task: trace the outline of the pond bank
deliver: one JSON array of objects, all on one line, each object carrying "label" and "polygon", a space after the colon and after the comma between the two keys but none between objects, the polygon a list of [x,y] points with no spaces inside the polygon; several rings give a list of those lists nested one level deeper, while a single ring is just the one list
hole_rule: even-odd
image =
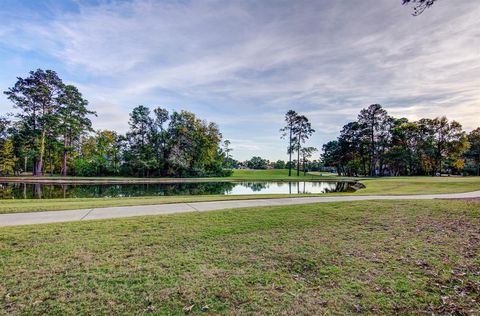
[{"label": "pond bank", "polygon": [[267,206],[282,206],[304,204],[336,202],[345,202],[375,200],[421,200],[444,199],[467,199],[480,198],[480,191],[465,193],[426,195],[376,196],[339,196],[284,198],[272,199],[237,200],[204,202],[180,203],[152,205],[112,207],[65,211],[55,211],[9,214],[4,214],[0,215],[0,226],[10,226],[64,222],[103,219],[118,218],[153,215],[162,215],[191,212],[200,212],[241,208]]}]

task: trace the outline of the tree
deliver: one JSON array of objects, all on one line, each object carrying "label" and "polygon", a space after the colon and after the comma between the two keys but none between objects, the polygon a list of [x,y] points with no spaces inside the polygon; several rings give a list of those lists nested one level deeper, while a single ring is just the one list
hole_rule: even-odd
[{"label": "tree", "polygon": [[433,5],[437,0],[403,0],[403,5],[413,4],[414,6],[414,11],[412,14],[412,15],[417,16],[423,13],[425,9]]},{"label": "tree", "polygon": [[152,142],[154,137],[153,132],[154,131],[153,126],[154,122],[150,115],[150,109],[142,105],[139,105],[133,109],[130,115],[129,123],[130,129],[126,136],[129,144],[129,150],[126,155],[130,168],[136,175],[149,176],[150,171],[156,164],[153,160],[154,148],[150,145]]},{"label": "tree", "polygon": [[351,176],[356,176],[361,172],[365,175],[369,173],[367,166],[369,148],[369,136],[365,132],[363,126],[357,122],[350,122],[343,126],[338,139],[338,145],[339,165],[344,175]]},{"label": "tree", "polygon": [[5,119],[7,118],[0,117],[0,141],[4,139],[6,136],[8,128],[10,124],[9,120]]},{"label": "tree", "polygon": [[292,166],[292,156],[294,140],[293,136],[294,132],[294,128],[296,124],[298,115],[295,111],[291,110],[290,110],[286,113],[285,118],[286,126],[279,130],[283,133],[282,134],[281,138],[283,139],[287,137],[288,137],[288,143],[287,152],[289,155],[289,165],[288,163],[289,170],[289,174],[287,175],[291,176]]},{"label": "tree", "polygon": [[99,130],[93,135],[83,137],[81,142],[82,144],[79,157],[75,162],[75,174],[81,176],[96,176],[117,175],[119,171],[120,155],[119,137],[116,132],[107,130]]},{"label": "tree", "polygon": [[318,151],[317,148],[313,147],[303,147],[301,150],[302,159],[303,167],[303,171],[305,176],[306,174],[306,163],[308,159],[312,157],[315,152]]},{"label": "tree", "polygon": [[332,167],[336,168],[338,175],[341,176],[342,174],[341,164],[342,154],[340,150],[339,142],[336,140],[332,141],[327,142],[329,143],[324,144],[322,150],[323,152],[321,156],[322,162],[328,167]]},{"label": "tree", "polygon": [[223,151],[225,154],[225,159],[224,163],[226,166],[229,161],[230,157],[230,152],[234,151],[233,150],[230,146],[231,143],[230,140],[226,139],[223,143]]},{"label": "tree", "polygon": [[221,157],[218,153],[222,137],[218,127],[215,123],[209,123],[199,119],[192,113],[185,110],[180,112],[173,112],[170,118],[168,130],[169,138],[168,149],[168,168],[167,173],[171,175],[184,176],[190,176],[211,175],[215,174],[219,175],[223,173],[221,165]]},{"label": "tree", "polygon": [[381,105],[377,104],[371,104],[368,108],[361,110],[361,111],[358,117],[358,123],[362,126],[364,134],[369,136],[370,146],[370,176],[376,176],[376,142],[381,131],[383,130],[388,118],[387,112],[383,109]]},{"label": "tree", "polygon": [[445,117],[430,119],[423,118],[416,122],[410,122],[405,118],[396,119],[388,116],[387,112],[378,105],[373,104],[368,108],[361,111],[357,121],[346,124],[342,129],[337,141],[333,141],[324,145],[322,159],[326,166],[337,168],[338,173],[350,176],[355,176],[359,174],[370,175],[434,175],[442,172],[459,173],[465,169],[465,158],[469,159],[468,164],[472,159],[467,150],[469,145],[467,137],[460,124],[455,121],[450,121]]},{"label": "tree", "polygon": [[281,160],[277,160],[277,161],[273,163],[273,168],[276,169],[284,169],[286,168],[286,164],[285,161]]},{"label": "tree", "polygon": [[17,159],[14,154],[13,148],[13,144],[11,140],[12,139],[8,139],[3,142],[3,145],[0,154],[0,174],[5,175],[9,175],[14,173],[14,169],[15,163]]},{"label": "tree", "polygon": [[468,141],[460,123],[453,121],[449,122],[445,116],[440,118],[430,119],[423,119],[419,121],[420,127],[424,133],[424,152],[430,167],[433,175],[440,173],[444,170],[444,167],[449,170],[453,166],[461,162],[461,156],[468,147]]},{"label": "tree", "polygon": [[476,175],[480,177],[480,127],[470,132],[467,137],[468,138],[469,146],[469,150],[465,153],[466,157],[471,159],[473,162],[476,168]]},{"label": "tree", "polygon": [[169,118],[169,112],[165,109],[160,107],[154,108],[154,145],[156,154],[157,166],[159,175],[163,175],[164,168],[166,163],[166,146],[168,139],[168,135],[165,124],[166,124]]},{"label": "tree", "polygon": [[58,124],[59,96],[63,87],[62,81],[53,70],[38,70],[30,72],[28,77],[24,79],[18,76],[17,81],[13,87],[4,92],[7,96],[21,112],[15,116],[21,121],[25,133],[32,145],[34,160],[34,166],[33,175],[41,175],[43,172],[43,166],[45,151],[45,143],[47,135],[47,131],[53,131]]},{"label": "tree", "polygon": [[256,156],[254,156],[249,160],[245,162],[248,168],[253,169],[267,169],[268,167],[269,161],[260,157]]},{"label": "tree", "polygon": [[316,131],[311,127],[311,124],[308,119],[308,118],[303,115],[300,115],[296,117],[294,124],[293,132],[295,136],[294,141],[295,139],[294,147],[297,152],[297,177],[300,173],[300,152],[302,148],[302,144]]},{"label": "tree", "polygon": [[392,172],[395,175],[411,175],[416,174],[420,171],[418,167],[419,161],[419,145],[422,141],[419,137],[419,128],[418,124],[414,122],[410,122],[405,118],[403,118],[394,120],[392,131],[392,135],[390,149],[386,156]]},{"label": "tree", "polygon": [[59,109],[59,128],[63,137],[63,148],[62,171],[63,176],[67,176],[67,167],[68,153],[73,150],[73,142],[78,140],[81,135],[92,130],[92,124],[87,115],[96,115],[96,113],[87,109],[88,101],[83,98],[82,95],[75,86],[70,85],[66,85],[62,90],[59,97],[60,108]]}]

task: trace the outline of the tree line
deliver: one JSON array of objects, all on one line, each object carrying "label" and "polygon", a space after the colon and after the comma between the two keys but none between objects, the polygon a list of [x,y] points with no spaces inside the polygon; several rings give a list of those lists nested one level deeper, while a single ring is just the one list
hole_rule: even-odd
[{"label": "tree line", "polygon": [[[234,160],[229,160],[230,164],[224,166],[228,168],[241,169],[249,168],[247,169],[283,169],[296,168],[297,164],[297,160],[293,159],[291,164],[287,161],[281,160],[271,161],[267,159],[263,158],[259,156],[254,156],[248,160],[242,161]],[[329,171],[327,172],[335,171],[335,169],[330,167],[325,167],[323,163],[319,159],[315,159],[311,160],[306,157],[299,162],[301,167],[300,171],[304,173],[311,171]]]},{"label": "tree line", "polygon": [[471,174],[480,175],[480,127],[467,134],[462,128],[462,124],[456,121],[450,121],[445,117],[439,117],[432,119],[424,118],[417,121],[410,121],[405,118],[395,118],[389,115],[378,103],[361,110],[356,121],[348,123],[343,127],[337,140],[330,141],[323,146],[322,160],[326,166],[335,167],[339,175],[353,176],[364,175],[373,176],[396,175],[438,175],[443,173],[448,174]]},{"label": "tree line", "polygon": [[134,108],[130,115],[128,132],[123,135],[114,131],[93,129],[91,119],[96,113],[88,109],[88,102],[75,86],[64,84],[55,71],[38,69],[30,72],[28,77],[24,78],[19,77],[13,87],[4,92],[17,110],[15,114],[0,118],[0,174],[7,175],[29,171],[34,175],[55,174],[85,176],[227,176],[232,172],[223,168],[224,158],[231,150],[224,152],[222,148],[222,136],[217,125],[198,118],[194,113],[183,111],[169,113],[166,109],[159,107],[153,109],[140,105]]}]

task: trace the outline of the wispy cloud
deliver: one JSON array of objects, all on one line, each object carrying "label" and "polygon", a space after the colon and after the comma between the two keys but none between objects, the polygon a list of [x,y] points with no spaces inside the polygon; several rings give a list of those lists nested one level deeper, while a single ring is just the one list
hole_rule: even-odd
[{"label": "wispy cloud", "polygon": [[394,115],[416,119],[423,116],[445,115],[462,122],[468,130],[479,125],[480,101],[480,7],[471,1],[457,2],[440,1],[419,17],[412,17],[408,8],[402,7],[398,1],[259,1],[254,2],[194,1],[166,2],[136,0],[132,1],[106,1],[96,5],[76,3],[76,10],[51,10],[48,20],[42,19],[42,14],[29,13],[29,19],[19,16],[0,27],[0,46],[27,51],[37,51],[50,56],[64,67],[69,80],[79,84],[99,113],[98,126],[125,131],[128,110],[136,104],[161,105],[177,109],[183,108],[197,112],[206,119],[219,122],[226,138],[238,141],[236,152],[238,159],[257,154],[273,159],[282,158],[285,150],[278,131],[282,124],[283,113],[290,108],[308,114],[318,132],[312,140],[312,145],[318,146],[336,135],[342,125],[355,118],[361,108],[373,103],[382,103]]}]

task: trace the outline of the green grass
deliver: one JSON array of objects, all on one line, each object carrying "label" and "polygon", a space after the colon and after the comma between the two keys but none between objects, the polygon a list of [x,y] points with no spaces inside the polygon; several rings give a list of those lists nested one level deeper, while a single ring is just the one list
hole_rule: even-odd
[{"label": "green grass", "polygon": [[234,170],[232,176],[228,179],[247,180],[305,180],[309,179],[318,180],[324,180],[325,177],[318,176],[319,174],[312,173],[308,173],[304,176],[302,171],[299,176],[296,176],[296,170],[292,170],[292,176],[289,178],[287,169],[281,169],[259,170],[244,170],[240,169],[238,170]]},{"label": "green grass", "polygon": [[384,177],[386,178],[359,179],[359,181],[366,185],[366,189],[358,191],[357,194],[368,195],[390,195],[413,194],[431,194],[454,193],[470,192],[473,191],[480,190],[480,177]]},{"label": "green grass", "polygon": [[270,207],[172,215],[4,228],[0,229],[0,297],[4,314],[47,315],[109,315],[130,314],[183,315],[183,308],[192,306],[190,314],[226,314],[289,315],[349,314],[360,312],[371,314],[479,314],[480,272],[479,239],[480,211],[479,204],[459,201],[377,201],[373,202],[335,203],[280,207]]}]

